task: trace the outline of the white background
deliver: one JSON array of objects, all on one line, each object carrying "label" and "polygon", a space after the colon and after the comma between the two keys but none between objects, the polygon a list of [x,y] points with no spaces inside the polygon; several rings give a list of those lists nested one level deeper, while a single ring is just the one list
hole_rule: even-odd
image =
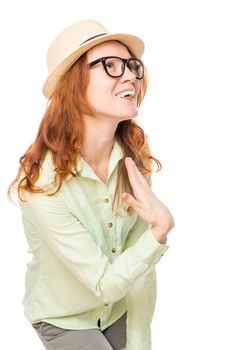
[{"label": "white background", "polygon": [[138,35],[146,42],[146,48],[144,58],[150,77],[148,93],[140,110],[139,121],[149,136],[149,142],[156,157],[162,162],[163,170],[154,175],[154,191],[171,210],[177,223],[168,240],[170,248],[158,265],[158,300],[152,327],[153,337],[153,350],[194,350],[221,349],[230,350],[234,349],[233,330],[233,297],[234,293],[233,274],[234,259],[233,254],[233,181],[234,177],[233,156],[233,134],[234,50],[233,45],[234,23],[233,1],[185,0],[126,1],[118,0],[75,1],[71,0],[53,1],[8,0],[0,7],[0,73],[1,104],[0,153],[1,168],[0,179],[1,251],[0,255],[1,279],[0,300],[1,344],[5,343],[4,349],[18,349],[38,350],[43,348],[24,316],[21,302],[24,290],[24,277],[26,264],[29,259],[21,221],[19,209],[7,201],[5,193],[9,183],[15,175],[18,159],[33,140],[47,102],[40,91],[47,74],[45,59],[48,46],[55,36],[67,26],[80,19],[93,18],[100,21],[112,32],[125,32]]}]

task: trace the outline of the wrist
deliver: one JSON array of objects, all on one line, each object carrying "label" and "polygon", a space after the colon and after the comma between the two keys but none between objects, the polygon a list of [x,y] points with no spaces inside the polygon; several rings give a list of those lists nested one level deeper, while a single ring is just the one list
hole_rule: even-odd
[{"label": "wrist", "polygon": [[153,224],[152,229],[151,227],[154,236],[157,241],[162,244],[165,244],[167,239],[168,230],[164,227],[154,226]]}]

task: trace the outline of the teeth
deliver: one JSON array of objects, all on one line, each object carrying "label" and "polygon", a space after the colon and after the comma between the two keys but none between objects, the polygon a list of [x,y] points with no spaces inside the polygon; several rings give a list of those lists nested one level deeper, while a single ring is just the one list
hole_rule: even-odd
[{"label": "teeth", "polygon": [[128,90],[130,91],[125,91],[118,94],[115,96],[122,98],[126,96],[127,95],[129,95],[133,97],[134,95],[134,91]]}]

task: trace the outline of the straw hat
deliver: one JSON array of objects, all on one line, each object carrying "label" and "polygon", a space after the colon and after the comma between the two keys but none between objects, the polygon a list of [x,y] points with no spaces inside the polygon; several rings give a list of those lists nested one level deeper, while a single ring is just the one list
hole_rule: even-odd
[{"label": "straw hat", "polygon": [[83,20],[73,24],[60,33],[53,41],[48,50],[47,56],[48,76],[43,87],[43,94],[48,98],[50,97],[54,90],[59,79],[73,64],[81,55],[94,46],[103,42],[111,40],[118,40],[127,46],[134,54],[137,58],[141,58],[144,51],[144,42],[139,38],[130,34],[116,33],[110,33],[103,25],[96,21],[88,19],[90,20]]}]

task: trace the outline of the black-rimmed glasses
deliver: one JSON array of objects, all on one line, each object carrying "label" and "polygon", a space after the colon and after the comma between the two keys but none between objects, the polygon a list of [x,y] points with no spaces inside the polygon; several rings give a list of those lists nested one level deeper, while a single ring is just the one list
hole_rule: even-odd
[{"label": "black-rimmed glasses", "polygon": [[132,58],[126,59],[115,56],[107,56],[105,57],[99,58],[92,62],[88,64],[90,68],[97,64],[101,62],[104,68],[106,73],[111,77],[118,78],[116,77],[120,77],[124,74],[125,70],[126,65],[127,66],[131,72],[135,74],[137,80],[138,79],[142,79],[144,75],[144,67],[142,62],[138,59]]}]

